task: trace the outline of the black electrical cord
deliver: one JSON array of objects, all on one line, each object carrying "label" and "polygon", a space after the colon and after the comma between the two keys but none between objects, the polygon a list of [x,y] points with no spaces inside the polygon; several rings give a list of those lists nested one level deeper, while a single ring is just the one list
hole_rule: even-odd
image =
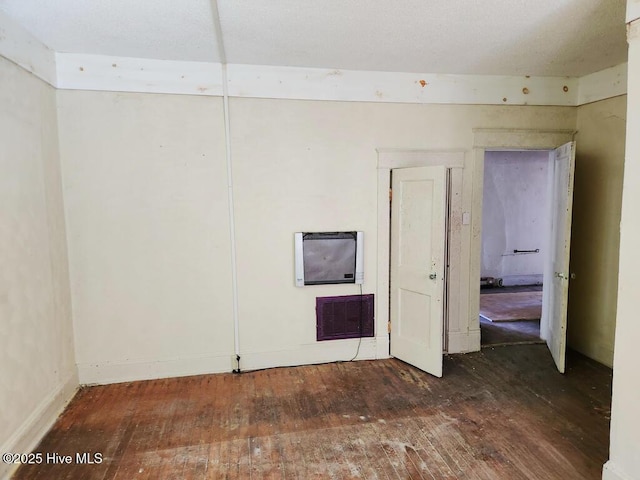
[{"label": "black electrical cord", "polygon": [[359,315],[359,339],[357,349],[355,355],[348,362],[354,361],[357,356],[358,356],[362,341],[363,333],[363,301],[362,284],[359,284],[360,292]]},{"label": "black electrical cord", "polygon": [[231,371],[235,374],[239,374],[242,373],[240,367],[240,360],[241,358],[239,354],[236,354],[237,368],[238,369],[234,369]]}]

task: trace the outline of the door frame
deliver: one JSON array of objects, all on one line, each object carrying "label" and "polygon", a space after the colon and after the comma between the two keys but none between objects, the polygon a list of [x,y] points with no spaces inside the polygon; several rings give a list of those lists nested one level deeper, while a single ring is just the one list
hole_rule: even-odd
[{"label": "door frame", "polygon": [[[551,151],[569,142],[574,141],[577,130],[539,130],[517,129],[474,129],[474,144],[473,148],[474,166],[471,225],[471,249],[469,277],[469,332],[479,330],[479,317],[481,264],[482,216],[482,211],[484,187],[484,160],[486,151],[515,150],[547,150]],[[480,335],[471,339],[475,344],[472,351],[480,350]]]},{"label": "door frame", "polygon": [[[443,166],[449,170],[451,201],[449,211],[449,220],[455,215],[462,216],[462,171],[464,167],[465,151],[443,151],[388,149],[378,149],[378,183],[378,190],[377,213],[378,217],[377,240],[377,276],[376,299],[376,322],[379,331],[384,331],[386,335],[386,341],[377,342],[380,346],[384,345],[386,349],[384,355],[389,356],[389,340],[387,326],[389,321],[390,273],[390,204],[391,172],[394,169],[414,167]],[[445,284],[445,291],[449,298],[443,299],[449,308],[445,310],[444,327],[444,345],[445,352],[449,343],[449,318],[459,318],[450,314],[452,308],[456,314],[455,305],[450,305],[451,289]],[[451,259],[448,274],[448,283],[459,279],[460,265],[460,255],[450,255]],[[449,233],[448,244],[450,251],[460,248],[461,242],[460,230],[458,221],[458,228],[451,228]]]},{"label": "door frame", "polygon": [[[479,351],[481,347],[479,317],[483,184],[485,150],[552,150],[574,139],[576,131],[560,129],[497,129],[477,128],[472,130],[473,138],[471,150],[448,150],[378,149],[377,180],[377,270],[376,296],[377,358],[389,357],[389,337],[386,328],[389,322],[390,268],[390,203],[391,169],[427,166],[446,166],[450,173],[450,201],[448,244],[450,260],[447,285],[445,285],[446,297],[444,350],[449,353]],[[471,169],[471,186],[465,178],[463,186],[463,170],[466,162],[466,169]]]}]

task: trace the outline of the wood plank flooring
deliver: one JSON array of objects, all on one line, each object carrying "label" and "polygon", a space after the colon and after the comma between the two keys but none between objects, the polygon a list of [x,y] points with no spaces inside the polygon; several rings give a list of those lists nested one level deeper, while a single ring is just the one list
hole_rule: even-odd
[{"label": "wood plank flooring", "polygon": [[503,322],[489,322],[480,316],[481,343],[482,347],[493,346],[515,345],[541,343],[546,343],[540,337],[540,320],[527,320]]},{"label": "wood plank flooring", "polygon": [[523,479],[599,479],[608,454],[611,370],[570,351],[566,375],[557,373],[545,345],[529,345],[484,349],[477,353],[444,357],[444,378],[437,379],[395,359],[308,366],[232,374],[207,375],[83,388],[35,451],[74,456],[83,452],[101,453],[103,462],[91,465],[23,464],[13,478],[22,479],[278,479]]},{"label": "wood plank flooring", "polygon": [[501,293],[483,293],[480,297],[480,315],[486,319],[493,322],[500,322],[526,320],[538,320],[541,318],[542,306],[542,291],[519,291],[521,292]]}]

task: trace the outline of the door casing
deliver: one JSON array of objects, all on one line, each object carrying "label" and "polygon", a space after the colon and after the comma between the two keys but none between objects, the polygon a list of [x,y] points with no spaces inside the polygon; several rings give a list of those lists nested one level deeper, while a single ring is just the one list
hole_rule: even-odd
[{"label": "door casing", "polygon": [[[516,129],[474,129],[474,173],[471,224],[471,250],[469,276],[469,328],[472,351],[480,351],[479,318],[481,255],[483,183],[485,151],[510,150],[547,150],[551,151],[569,142],[573,142],[576,132],[572,130],[538,130]],[[477,335],[470,334],[477,331]]]},{"label": "door casing", "polygon": [[[389,209],[390,203],[389,192],[392,169],[425,166],[444,166],[449,169],[451,200],[448,220],[451,225],[448,236],[450,261],[448,276],[445,325],[445,351],[449,353],[460,353],[480,350],[480,333],[479,314],[483,176],[485,150],[551,150],[573,140],[576,132],[571,130],[493,129],[473,129],[473,149],[468,153],[463,150],[448,151],[385,149],[378,149],[378,198],[376,318],[379,333],[389,321],[390,223]],[[472,185],[464,189],[462,172],[464,168],[472,169]],[[388,356],[388,342],[379,334],[378,359],[384,356],[383,349]],[[463,204],[463,199],[471,196],[471,206]]]}]

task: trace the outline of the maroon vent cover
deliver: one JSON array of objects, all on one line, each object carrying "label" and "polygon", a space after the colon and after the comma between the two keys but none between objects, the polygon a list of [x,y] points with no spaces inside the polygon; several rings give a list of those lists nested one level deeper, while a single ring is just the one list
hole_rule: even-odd
[{"label": "maroon vent cover", "polygon": [[374,294],[341,296],[331,297],[316,297],[317,325],[317,341],[365,337],[374,337]]}]

